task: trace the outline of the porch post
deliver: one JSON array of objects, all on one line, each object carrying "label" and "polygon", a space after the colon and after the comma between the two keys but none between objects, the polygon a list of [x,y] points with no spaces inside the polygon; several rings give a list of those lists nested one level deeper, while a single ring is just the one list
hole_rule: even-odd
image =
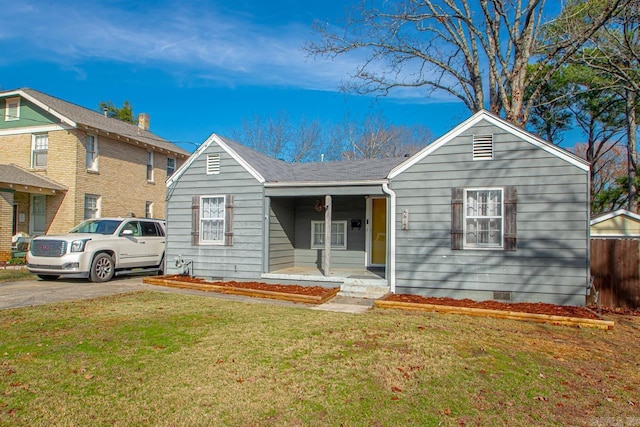
[{"label": "porch post", "polygon": [[330,267],[331,263],[330,261],[331,255],[331,233],[332,211],[332,197],[329,195],[325,195],[325,219],[324,248],[323,275],[328,277],[330,274]]}]

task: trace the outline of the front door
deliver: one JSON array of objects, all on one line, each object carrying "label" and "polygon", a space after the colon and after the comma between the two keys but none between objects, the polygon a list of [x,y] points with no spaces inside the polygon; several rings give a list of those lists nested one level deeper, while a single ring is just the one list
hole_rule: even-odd
[{"label": "front door", "polygon": [[30,235],[40,235],[45,234],[46,230],[46,196],[40,195],[32,195],[31,198],[30,223]]},{"label": "front door", "polygon": [[371,249],[370,264],[373,266],[384,266],[386,263],[386,252],[387,244],[386,240],[387,220],[386,198],[373,198],[371,201],[371,216],[370,220],[371,226]]}]

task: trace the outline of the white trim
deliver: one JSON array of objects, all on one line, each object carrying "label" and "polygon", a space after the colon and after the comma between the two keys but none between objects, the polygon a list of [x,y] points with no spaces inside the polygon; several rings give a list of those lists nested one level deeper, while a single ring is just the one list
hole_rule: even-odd
[{"label": "white trim", "polygon": [[[20,120],[21,101],[21,97],[9,97],[5,99],[5,109],[4,120],[5,122],[16,121]],[[17,102],[16,111],[15,116],[10,115],[10,107],[9,105],[14,102]]]},{"label": "white trim", "polygon": [[217,135],[214,135],[217,140],[218,145],[222,148],[244,168],[261,184],[265,182],[265,179],[247,162],[239,155],[219,138]]},{"label": "white trim", "polygon": [[389,182],[385,179],[383,180],[371,180],[349,181],[324,181],[302,182],[274,182],[264,183],[265,188],[275,188],[298,187],[313,187],[336,186],[356,186],[377,185],[381,185]]},{"label": "white trim", "polygon": [[169,187],[179,180],[179,179],[184,173],[206,150],[214,142],[219,146],[233,158],[260,183],[264,183],[265,179],[253,168],[233,150],[218,137],[214,132],[176,171],[171,178],[166,181],[166,186]]},{"label": "white trim", "polygon": [[[335,246],[331,245],[331,250],[347,250],[348,222],[347,220],[332,220],[331,225],[335,224],[340,223],[344,224],[344,230],[343,234],[344,238],[344,245],[339,246]],[[314,245],[314,224],[320,224],[325,225],[325,220],[320,221],[312,220],[311,223],[311,234],[310,249],[324,249],[326,244],[318,245]]]},{"label": "white trim", "polygon": [[[227,220],[226,215],[226,195],[202,195],[199,199],[199,225],[198,223],[199,231],[199,245],[224,245],[225,241],[225,237],[226,223]],[[222,236],[221,240],[205,240],[203,237],[203,233],[204,231],[202,226],[203,220],[214,219],[220,219],[218,218],[203,218],[203,199],[213,199],[215,198],[222,198],[223,203],[222,224]]]},{"label": "white trim", "polygon": [[388,176],[389,179],[394,178],[432,153],[444,145],[468,130],[479,122],[484,120],[515,136],[520,138],[524,141],[544,150],[569,163],[585,171],[589,171],[590,166],[586,161],[529,133],[502,119],[495,116],[484,110],[477,113],[444,135],[421,150],[409,159],[392,169]]},{"label": "white trim", "polygon": [[590,220],[590,225],[594,225],[599,223],[613,218],[619,216],[626,216],[630,218],[640,222],[640,215],[632,212],[625,209],[618,209],[618,210],[604,214],[602,214]]},{"label": "white trim", "polygon": [[15,95],[20,96],[29,101],[48,113],[53,115],[59,119],[63,122],[73,127],[77,127],[77,123],[70,119],[64,116],[45,104],[41,102],[32,96],[28,94],[21,90],[17,90],[15,91],[7,92],[0,94],[4,97]]},{"label": "white trim", "polygon": [[41,126],[25,127],[6,129],[0,130],[0,136],[14,135],[25,134],[42,133],[56,131],[72,129],[73,128],[57,125],[45,125]]},{"label": "white trim", "polygon": [[[505,214],[504,199],[504,195],[505,191],[504,187],[472,187],[468,188],[463,188],[463,250],[504,250],[504,218]],[[467,244],[467,195],[468,191],[486,192],[491,191],[500,191],[500,245],[496,246],[487,244]],[[492,218],[490,217],[480,217],[483,218]]]}]

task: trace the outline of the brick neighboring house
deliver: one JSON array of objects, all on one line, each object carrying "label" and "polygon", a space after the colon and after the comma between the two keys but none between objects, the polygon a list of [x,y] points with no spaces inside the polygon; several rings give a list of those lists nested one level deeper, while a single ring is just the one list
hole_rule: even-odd
[{"label": "brick neighboring house", "polygon": [[0,261],[9,259],[11,255],[12,237],[18,233],[33,235],[65,232],[84,219],[93,217],[128,216],[165,218],[165,181],[189,156],[188,152],[149,131],[149,115],[140,113],[139,125],[127,123],[31,89],[22,89],[0,92]]}]

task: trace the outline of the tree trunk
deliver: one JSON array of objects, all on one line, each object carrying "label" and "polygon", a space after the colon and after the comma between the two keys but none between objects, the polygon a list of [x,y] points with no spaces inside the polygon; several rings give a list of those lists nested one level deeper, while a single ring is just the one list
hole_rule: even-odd
[{"label": "tree trunk", "polygon": [[636,184],[637,158],[637,140],[636,136],[637,132],[636,111],[636,93],[631,90],[627,90],[626,97],[627,134],[628,160],[628,210],[632,212],[637,212],[637,199],[638,189]]}]

